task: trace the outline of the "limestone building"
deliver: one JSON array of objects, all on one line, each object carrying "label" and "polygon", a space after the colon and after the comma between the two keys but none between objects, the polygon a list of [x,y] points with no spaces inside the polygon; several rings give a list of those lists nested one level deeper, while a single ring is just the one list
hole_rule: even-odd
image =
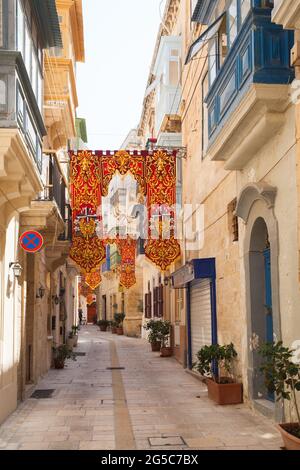
[{"label": "limestone building", "polygon": [[[76,62],[84,60],[82,9],[81,1],[56,2],[52,0],[33,1],[25,0],[1,0],[0,4],[2,25],[1,30],[0,72],[1,103],[0,120],[0,199],[1,203],[0,296],[0,423],[17,407],[17,402],[28,396],[40,377],[50,368],[52,357],[52,345],[63,343],[69,330],[76,320],[76,269],[67,261],[70,239],[69,176],[67,154],[70,139],[76,137],[75,117],[78,104],[76,89]],[[38,230],[44,238],[43,248],[36,254],[24,253],[19,244],[19,236],[27,230]]]},{"label": "limestone building", "polygon": [[[197,352],[204,344],[233,342],[238,352],[237,375],[244,384],[244,398],[251,406],[278,420],[283,409],[266,390],[259,369],[259,359],[254,347],[256,343],[282,339],[287,346],[295,346],[300,335],[299,308],[299,208],[298,156],[299,86],[295,76],[298,72],[299,60],[298,48],[299,2],[268,2],[257,0],[207,1],[169,0],[159,33],[147,86],[139,132],[146,144],[150,137],[156,137],[160,146],[163,133],[168,133],[168,145],[178,138],[174,145],[183,147],[182,171],[177,172],[182,186],[182,200],[184,208],[177,219],[183,226],[182,260],[167,273],[164,283],[164,316],[171,319],[173,327],[173,343],[175,355],[190,369]],[[152,268],[144,268],[144,294],[150,301],[150,307],[144,310],[145,316],[155,316],[153,287],[159,283],[159,274]]]}]

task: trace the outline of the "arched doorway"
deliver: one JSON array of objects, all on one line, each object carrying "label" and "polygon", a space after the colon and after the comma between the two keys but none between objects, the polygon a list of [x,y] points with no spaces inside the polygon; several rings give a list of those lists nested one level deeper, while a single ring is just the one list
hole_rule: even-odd
[{"label": "arched doorway", "polygon": [[263,181],[259,183],[250,183],[243,188],[237,202],[236,214],[244,221],[243,255],[245,278],[245,299],[247,330],[247,395],[257,409],[270,417],[280,420],[282,416],[281,402],[273,402],[273,397],[267,392],[262,375],[259,370],[261,359],[257,352],[257,340],[262,343],[281,339],[280,302],[279,279],[279,267],[278,263],[279,247],[278,226],[274,210],[277,190]]},{"label": "arched doorway", "polygon": [[[250,291],[249,291],[251,306],[251,324],[252,338],[254,343],[255,337],[259,338],[260,343],[273,342],[274,336],[273,319],[272,296],[271,256],[271,251],[267,226],[263,217],[258,217],[253,226],[250,240],[249,263],[249,283]],[[255,348],[252,347],[253,359],[253,394],[255,399],[266,399],[270,401],[274,401],[274,395],[269,393],[266,389],[263,377],[260,371],[261,359]]]}]

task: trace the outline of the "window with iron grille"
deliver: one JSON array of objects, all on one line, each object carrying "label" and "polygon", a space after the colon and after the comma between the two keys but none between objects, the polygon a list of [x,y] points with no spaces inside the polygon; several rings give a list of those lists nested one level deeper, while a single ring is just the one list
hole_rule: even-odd
[{"label": "window with iron grille", "polygon": [[229,230],[231,237],[232,241],[235,242],[239,240],[239,235],[238,218],[235,214],[236,207],[237,203],[237,199],[235,198],[228,206],[228,220]]}]

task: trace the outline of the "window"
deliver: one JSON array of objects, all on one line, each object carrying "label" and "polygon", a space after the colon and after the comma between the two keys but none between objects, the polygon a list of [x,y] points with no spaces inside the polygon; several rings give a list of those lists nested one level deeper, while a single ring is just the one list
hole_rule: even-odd
[{"label": "window", "polygon": [[7,88],[5,79],[0,79],[0,112],[5,112],[6,110],[7,95],[6,88]]},{"label": "window", "polygon": [[36,147],[36,139],[37,139],[35,127],[33,123],[33,121],[27,111],[26,126],[27,136],[29,140],[31,146],[35,153]]},{"label": "window", "polygon": [[228,25],[229,45],[231,46],[233,43],[238,33],[238,0],[232,0],[232,1],[229,7],[228,14]]},{"label": "window", "polygon": [[21,52],[32,86],[40,111],[42,108],[42,72],[41,74],[42,66],[42,50],[38,41],[37,27],[33,21],[29,22],[28,21],[24,13],[20,0],[17,3],[17,31],[16,48]]},{"label": "window", "polygon": [[177,86],[180,81],[181,76],[180,63],[179,51],[177,49],[173,49],[170,51],[169,70],[169,85],[173,86]]},{"label": "window", "polygon": [[25,119],[24,121],[25,105],[24,97],[21,91],[19,86],[17,86],[17,118],[20,125],[22,129],[24,129]]},{"label": "window", "polygon": [[209,42],[208,53],[208,59],[209,79],[209,85],[211,86],[213,83],[217,75],[217,67],[218,63],[217,59],[218,51],[217,42],[216,38],[212,38]]},{"label": "window", "polygon": [[208,108],[206,103],[205,102],[205,98],[208,94],[209,86],[208,74],[207,72],[202,82],[202,157],[203,159],[206,154],[207,147],[208,145]]},{"label": "window", "polygon": [[241,22],[243,23],[247,16],[251,8],[251,0],[241,0]]},{"label": "window", "polygon": [[31,46],[32,48],[31,40],[28,28],[28,27],[26,24],[25,31],[25,64],[29,77],[31,77]]},{"label": "window", "polygon": [[24,36],[25,32],[24,27],[24,14],[22,8],[20,4],[20,0],[17,3],[17,50],[18,50],[22,53],[23,57],[24,60],[25,58],[25,45],[24,40],[25,40]]},{"label": "window", "polygon": [[0,47],[3,47],[4,45],[4,39],[3,16],[3,2],[4,1],[0,0]]}]

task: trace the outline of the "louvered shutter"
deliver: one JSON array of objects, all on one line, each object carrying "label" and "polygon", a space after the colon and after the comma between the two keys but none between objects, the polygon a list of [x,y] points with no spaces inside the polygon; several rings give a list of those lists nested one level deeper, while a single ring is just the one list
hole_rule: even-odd
[{"label": "louvered shutter", "polygon": [[163,309],[164,305],[163,296],[164,292],[163,291],[163,285],[161,285],[157,288],[158,300],[158,315],[159,317],[163,317]]},{"label": "louvered shutter", "polygon": [[154,317],[158,317],[158,289],[159,288],[155,287],[153,293],[153,297],[154,313]]}]

